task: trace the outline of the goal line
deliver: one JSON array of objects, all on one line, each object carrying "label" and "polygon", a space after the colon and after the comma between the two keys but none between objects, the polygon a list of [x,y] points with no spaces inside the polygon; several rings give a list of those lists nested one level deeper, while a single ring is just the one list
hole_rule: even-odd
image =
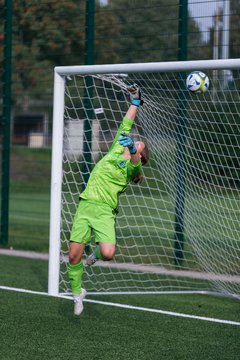
[{"label": "goal line", "polygon": [[[87,303],[91,303],[101,305],[121,308],[129,310],[134,310],[141,311],[158,314],[190,319],[211,322],[218,323],[227,325],[240,326],[240,322],[233,321],[229,320],[213,318],[209,317],[205,317],[194,315],[175,312],[158,309],[149,308],[130,305],[111,302],[88,299],[85,298],[83,301]],[[36,295],[51,296],[46,292],[41,292],[12,287],[0,286],[1,290],[11,291]],[[55,297],[73,301],[72,296],[58,295],[53,297]]]}]

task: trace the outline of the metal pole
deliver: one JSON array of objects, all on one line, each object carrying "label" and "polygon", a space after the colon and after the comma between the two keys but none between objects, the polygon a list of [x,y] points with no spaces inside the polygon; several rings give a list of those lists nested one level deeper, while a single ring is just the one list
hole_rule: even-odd
[{"label": "metal pole", "polygon": [[[178,96],[178,119],[176,133],[177,133],[176,146],[176,192],[175,215],[175,265],[180,266],[184,257],[183,253],[184,239],[184,216],[185,198],[186,176],[185,160],[186,148],[186,104],[187,100],[182,89],[185,87],[185,78],[181,72],[180,74],[180,86]],[[179,5],[179,27],[178,50],[178,60],[183,61],[187,60],[188,26],[188,0],[180,0]]]},{"label": "metal pole", "polygon": [[[230,7],[229,0],[223,0],[223,27],[222,46],[222,59],[228,59],[229,57],[229,23],[230,11]],[[227,88],[228,84],[228,80],[229,70],[223,70],[224,82],[223,80],[224,88],[224,89]]]},{"label": "metal pole", "polygon": [[62,165],[63,143],[64,113],[64,103],[65,77],[60,75],[55,70],[54,77],[54,86],[53,109],[53,120],[52,155],[51,178],[51,193],[50,216],[50,226],[49,249],[48,285],[48,293],[51,295],[57,296],[59,292],[60,259],[61,237],[61,205],[62,183]]},{"label": "metal pole", "polygon": [[178,61],[183,61],[187,60],[188,44],[188,0],[179,0],[179,14],[178,35]]},{"label": "metal pole", "polygon": [[[84,106],[86,117],[84,124],[83,134],[84,138],[83,155],[83,164],[82,171],[84,184],[83,185],[83,189],[86,186],[91,168],[91,164],[92,158],[91,154],[92,144],[92,128],[93,110],[91,100],[92,96],[93,86],[92,77],[88,76],[86,78],[84,97]],[[86,9],[85,32],[85,65],[94,65],[94,18],[95,4],[95,0],[86,0]]]},{"label": "metal pole", "polygon": [[[218,8],[216,14],[216,15],[214,18],[214,30],[213,37],[213,59],[215,60],[219,58],[219,40],[220,22],[220,8]],[[217,98],[217,88],[218,86],[217,81],[218,75],[218,71],[219,70],[215,69],[213,71],[213,91],[212,89],[213,97],[213,101],[215,102]]]},{"label": "metal pole", "polygon": [[58,66],[55,68],[58,73],[62,75],[72,75],[79,74],[83,75],[90,74],[104,74],[123,73],[130,74],[142,72],[150,73],[163,72],[175,72],[179,71],[184,72],[189,72],[198,69],[204,70],[225,69],[231,68],[232,69],[239,69],[240,65],[240,58],[235,59],[217,60],[205,60],[183,61],[161,62],[137,63],[129,63],[97,65],[63,66]]},{"label": "metal pole", "polygon": [[12,50],[12,0],[5,0],[5,4],[4,11],[5,9],[4,22],[4,48],[3,71],[3,101],[2,124],[3,131],[2,146],[2,174],[1,209],[1,229],[0,244],[7,246],[8,242],[9,214],[9,190],[10,146],[11,112],[11,72]]},{"label": "metal pole", "polygon": [[223,27],[222,46],[222,59],[228,59],[229,57],[229,23],[230,9],[229,0],[222,0],[224,1],[223,8]]}]

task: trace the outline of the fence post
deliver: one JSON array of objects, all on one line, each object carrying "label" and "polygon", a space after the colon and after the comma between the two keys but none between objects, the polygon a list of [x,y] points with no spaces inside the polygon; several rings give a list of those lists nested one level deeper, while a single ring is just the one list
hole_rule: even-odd
[{"label": "fence post", "polygon": [[[92,126],[93,112],[91,100],[92,96],[92,78],[87,76],[86,81],[86,86],[84,94],[84,106],[86,117],[84,122],[83,139],[83,158],[84,160],[82,169],[83,179],[84,180],[83,189],[86,186],[91,168],[91,164],[92,158],[91,154],[92,142]],[[85,35],[85,65],[94,65],[94,34],[95,0],[86,0]]]},{"label": "fence post", "polygon": [[[185,152],[186,154],[186,115],[185,117],[186,109],[186,98],[183,91],[185,80],[181,72],[179,82],[180,82],[178,98],[178,119],[176,133],[177,133],[176,146],[176,192],[175,215],[175,266],[181,266],[184,257],[183,253],[184,239],[184,218],[186,177]],[[179,18],[178,51],[178,60],[183,61],[187,60],[187,53],[188,47],[187,43],[188,37],[188,0],[179,0]]]},{"label": "fence post", "polygon": [[6,246],[8,243],[9,213],[9,184],[10,170],[9,172],[10,164],[10,143],[11,135],[10,137],[11,121],[11,72],[12,50],[12,0],[5,0],[4,13],[4,48],[3,71],[3,100],[2,123],[3,134],[2,141],[2,177],[1,200],[1,229],[0,244]]}]

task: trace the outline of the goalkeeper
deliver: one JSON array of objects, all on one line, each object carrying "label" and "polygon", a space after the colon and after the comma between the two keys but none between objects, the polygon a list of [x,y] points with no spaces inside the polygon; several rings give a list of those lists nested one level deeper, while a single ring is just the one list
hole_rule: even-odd
[{"label": "goalkeeper", "polygon": [[83,269],[82,255],[84,251],[85,245],[89,244],[92,230],[95,236],[95,241],[97,245],[94,252],[87,258],[86,265],[91,265],[99,259],[106,261],[111,260],[114,256],[116,247],[115,220],[117,212],[119,195],[125,191],[127,186],[130,181],[137,183],[142,180],[142,167],[148,160],[149,156],[147,146],[141,141],[134,142],[129,134],[137,114],[138,107],[144,103],[141,99],[141,92],[137,85],[135,84],[127,88],[131,97],[131,104],[119,128],[112,145],[108,152],[97,164],[92,171],[85,189],[80,195],[80,200],[78,208],[74,218],[70,240],[69,262],[68,267],[68,274],[74,299],[74,311],[75,315],[80,315],[83,309],[83,299],[86,294],[86,290],[81,288]]}]

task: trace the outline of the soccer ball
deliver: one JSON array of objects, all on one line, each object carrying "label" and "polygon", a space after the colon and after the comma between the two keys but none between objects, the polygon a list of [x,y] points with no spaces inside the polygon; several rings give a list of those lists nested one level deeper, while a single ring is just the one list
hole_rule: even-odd
[{"label": "soccer ball", "polygon": [[204,73],[200,71],[195,71],[191,73],[187,76],[186,83],[187,88],[190,92],[197,93],[203,93],[207,91],[209,87],[209,80],[208,76]]}]

